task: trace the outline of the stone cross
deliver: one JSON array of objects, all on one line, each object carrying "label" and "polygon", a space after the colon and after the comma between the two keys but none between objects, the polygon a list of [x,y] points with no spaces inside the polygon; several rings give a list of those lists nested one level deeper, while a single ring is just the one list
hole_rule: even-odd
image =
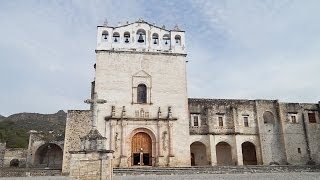
[{"label": "stone cross", "polygon": [[102,99],[98,99],[98,97],[97,93],[94,93],[94,95],[93,99],[88,99],[84,101],[85,103],[90,104],[93,106],[93,114],[92,129],[96,129],[97,123],[97,119],[98,109],[97,105],[99,104],[103,104],[107,102],[106,100]]}]

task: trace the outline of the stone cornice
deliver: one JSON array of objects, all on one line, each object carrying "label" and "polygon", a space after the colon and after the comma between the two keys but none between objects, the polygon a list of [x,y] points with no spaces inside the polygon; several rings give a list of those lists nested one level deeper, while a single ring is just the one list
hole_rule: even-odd
[{"label": "stone cornice", "polygon": [[155,55],[159,55],[176,56],[182,56],[186,57],[187,55],[188,54],[179,53],[163,52],[158,52],[142,51],[132,51],[116,50],[95,50],[96,53],[107,52],[111,53],[132,54],[142,54]]},{"label": "stone cornice", "polygon": [[106,121],[115,120],[133,121],[176,121],[179,119],[175,118],[129,118],[113,117],[108,116],[106,117],[105,118]]}]

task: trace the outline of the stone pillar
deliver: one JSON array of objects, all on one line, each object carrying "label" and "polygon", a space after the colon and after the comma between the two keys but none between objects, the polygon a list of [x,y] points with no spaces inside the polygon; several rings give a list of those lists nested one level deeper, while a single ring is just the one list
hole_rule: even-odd
[{"label": "stone pillar", "polygon": [[215,143],[215,139],[214,135],[209,135],[210,151],[210,156],[211,154],[210,158],[211,156],[210,162],[211,160],[211,165],[213,166],[217,165],[216,149]]},{"label": "stone pillar", "polygon": [[129,166],[128,163],[126,148],[126,140],[127,122],[123,120],[122,119],[121,128],[122,126],[121,135],[121,146],[120,167],[127,167]]},{"label": "stone pillar", "polygon": [[237,161],[237,165],[243,165],[243,158],[241,142],[240,137],[239,135],[236,135],[236,141],[235,139],[236,143],[236,146],[237,158],[238,156]]},{"label": "stone pillar", "polygon": [[111,120],[110,123],[110,149],[113,150],[115,149],[114,144],[115,144],[114,139],[114,131],[116,123],[114,120]]},{"label": "stone pillar", "polygon": [[173,138],[173,133],[172,129],[173,127],[173,123],[171,123],[169,122],[168,124],[169,128],[168,126],[169,130],[169,155],[170,157],[174,157],[173,145],[173,141],[172,136]]}]

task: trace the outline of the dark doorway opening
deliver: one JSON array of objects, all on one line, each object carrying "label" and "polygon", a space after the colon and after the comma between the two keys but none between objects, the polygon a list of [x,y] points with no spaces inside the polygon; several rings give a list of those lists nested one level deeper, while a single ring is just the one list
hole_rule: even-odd
[{"label": "dark doorway opening", "polygon": [[151,165],[150,162],[149,153],[145,153],[147,154],[143,154],[143,165]]},{"label": "dark doorway opening", "polygon": [[139,165],[140,159],[140,153],[133,153],[133,165]]},{"label": "dark doorway opening", "polygon": [[256,154],[255,145],[253,143],[249,142],[244,142],[242,145],[243,162],[244,165],[257,165],[257,161]]}]

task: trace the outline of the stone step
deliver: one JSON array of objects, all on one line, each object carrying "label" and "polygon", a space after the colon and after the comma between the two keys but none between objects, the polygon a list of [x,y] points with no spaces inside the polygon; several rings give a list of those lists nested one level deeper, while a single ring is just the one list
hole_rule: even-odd
[{"label": "stone step", "polygon": [[144,175],[151,174],[166,175],[175,174],[213,174],[226,174],[249,173],[270,173],[293,172],[320,172],[320,166],[213,166],[211,167],[205,166],[203,167],[140,167],[120,168],[116,167],[113,171],[115,175],[141,175],[146,174]]}]

